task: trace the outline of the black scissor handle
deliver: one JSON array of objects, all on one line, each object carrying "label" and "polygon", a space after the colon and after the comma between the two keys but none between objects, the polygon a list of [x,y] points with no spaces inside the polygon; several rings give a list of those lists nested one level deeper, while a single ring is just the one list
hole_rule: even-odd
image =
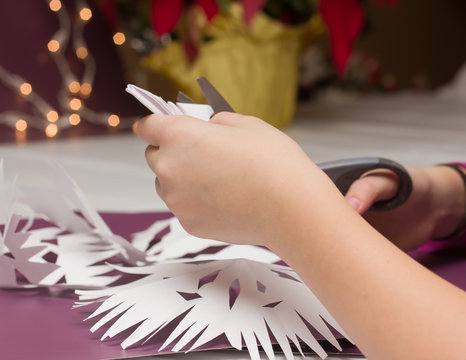
[{"label": "black scissor handle", "polygon": [[359,158],[354,158],[338,160],[317,164],[330,178],[335,184],[342,194],[346,194],[351,184],[365,173],[372,170],[379,169],[387,169],[392,171],[399,177],[399,186],[398,193],[392,198],[388,200],[379,201],[373,204],[369,210],[374,211],[383,211],[392,209],[397,207],[404,203],[410,196],[412,189],[412,181],[410,176],[406,169],[400,164],[394,161],[388,159],[376,157],[363,157]]}]

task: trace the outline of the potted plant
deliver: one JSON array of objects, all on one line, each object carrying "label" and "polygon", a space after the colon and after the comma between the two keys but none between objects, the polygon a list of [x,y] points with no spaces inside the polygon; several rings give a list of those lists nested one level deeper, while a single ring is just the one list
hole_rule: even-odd
[{"label": "potted plant", "polygon": [[[236,111],[257,116],[278,127],[286,127],[293,117],[296,100],[300,56],[303,50],[324,34],[328,25],[334,63],[338,73],[343,76],[353,43],[361,32],[364,21],[363,0],[155,0],[101,0],[100,4],[114,29],[124,32],[127,37],[124,55],[133,65],[133,74],[144,68],[144,75],[133,81],[161,94],[161,88],[141,81],[148,81],[147,71],[158,76],[155,85],[163,83],[165,88],[167,78],[173,86],[173,90],[180,90],[200,103],[205,101],[196,81],[199,76],[207,77],[224,96]],[[396,0],[377,0],[379,2],[392,3]]]}]

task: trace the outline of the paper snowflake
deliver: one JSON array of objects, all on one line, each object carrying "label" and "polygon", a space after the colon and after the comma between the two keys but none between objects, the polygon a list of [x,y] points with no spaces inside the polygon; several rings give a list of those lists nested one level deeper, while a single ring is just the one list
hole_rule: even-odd
[{"label": "paper snowflake", "polygon": [[[338,342],[330,330],[330,326],[346,337],[344,332],[325,308],[295,273],[289,267],[242,259],[231,259],[202,262],[167,262],[144,267],[118,268],[122,273],[147,275],[141,279],[121,286],[98,290],[78,291],[80,301],[76,303],[77,307],[103,302],[87,319],[100,318],[90,330],[94,332],[108,325],[101,339],[115,336],[137,325],[122,343],[123,348],[146,342],[155,337],[161,345],[156,351],[161,354],[169,348],[174,352],[195,350],[222,335],[226,336],[230,345],[237,349],[247,348],[252,359],[259,359],[259,345],[270,359],[274,359],[273,338],[288,359],[294,359],[290,341],[302,353],[300,341],[306,344],[322,358],[327,355],[313,334],[317,333],[341,351]],[[172,330],[174,318],[179,322]]]},{"label": "paper snowflake", "polygon": [[[209,239],[200,239],[186,233],[176,217],[157,221],[145,229],[133,234],[131,242],[113,233],[100,215],[85,198],[83,193],[59,165],[50,165],[53,187],[19,186],[23,195],[22,202],[31,209],[30,218],[23,218],[9,205],[4,189],[2,167],[0,162],[0,286],[9,287],[34,286],[62,286],[78,288],[79,299],[75,307],[91,306],[95,308],[87,321],[96,321],[90,331],[105,331],[101,340],[118,335],[123,338],[121,346],[125,348],[144,344],[154,347],[154,353],[192,351],[207,348],[246,348],[253,360],[259,359],[260,348],[273,360],[277,345],[288,359],[293,359],[293,348],[303,354],[302,344],[306,344],[321,357],[327,356],[319,341],[326,340],[336,348],[341,349],[333,330],[341,337],[347,336],[330,314],[293,270],[286,266],[276,264],[280,259],[267,249],[255,246],[233,245]],[[123,285],[108,286],[118,281]]]}]

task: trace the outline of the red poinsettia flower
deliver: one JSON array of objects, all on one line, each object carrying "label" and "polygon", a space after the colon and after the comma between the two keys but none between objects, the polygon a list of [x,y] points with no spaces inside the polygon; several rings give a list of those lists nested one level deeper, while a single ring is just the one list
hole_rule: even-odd
[{"label": "red poinsettia flower", "polygon": [[[151,4],[151,15],[153,28],[157,36],[161,36],[172,32],[175,28],[184,10],[184,0],[153,0]],[[195,0],[195,4],[202,8],[206,15],[209,21],[220,11],[216,0]]]},{"label": "red poinsettia flower", "polygon": [[196,0],[195,2],[198,6],[202,8],[205,13],[207,17],[207,20],[210,21],[213,17],[219,13],[219,7],[217,3],[217,0]]},{"label": "red poinsettia flower", "polygon": [[176,25],[183,12],[184,0],[153,0],[151,4],[151,15],[153,28],[155,32],[159,37],[172,32]]},{"label": "red poinsettia flower", "polygon": [[[184,2],[183,0],[152,0],[151,12],[152,20],[155,33],[159,36],[172,32],[176,26],[183,12]],[[267,0],[242,0],[244,9],[244,17],[246,24],[249,24],[257,13],[262,10],[264,5]],[[215,15],[219,14],[219,6],[217,0],[195,0],[194,3],[198,6],[203,9],[209,22]]]},{"label": "red poinsettia flower", "polygon": [[264,5],[266,1],[267,0],[243,0],[244,15],[244,19],[246,24],[250,24],[250,23],[256,14],[261,10]]},{"label": "red poinsettia flower", "polygon": [[[347,64],[351,54],[353,46],[361,32],[364,24],[364,9],[362,5],[362,0],[320,0],[319,10],[323,19],[327,25],[330,37],[332,57],[334,63],[340,76],[344,75],[346,70]],[[372,0],[381,4],[394,6],[398,4],[398,0]]]}]

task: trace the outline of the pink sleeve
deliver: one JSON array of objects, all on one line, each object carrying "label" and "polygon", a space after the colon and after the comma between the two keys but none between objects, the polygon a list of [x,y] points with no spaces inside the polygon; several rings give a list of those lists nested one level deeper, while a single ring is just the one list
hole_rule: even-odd
[{"label": "pink sleeve", "polygon": [[452,162],[449,164],[455,165],[459,165],[463,167],[464,168],[466,168],[466,162]]}]

